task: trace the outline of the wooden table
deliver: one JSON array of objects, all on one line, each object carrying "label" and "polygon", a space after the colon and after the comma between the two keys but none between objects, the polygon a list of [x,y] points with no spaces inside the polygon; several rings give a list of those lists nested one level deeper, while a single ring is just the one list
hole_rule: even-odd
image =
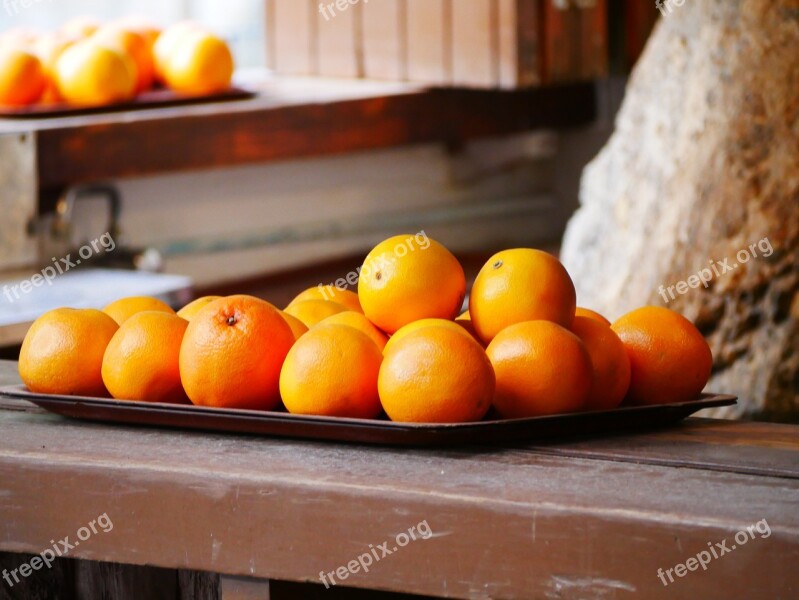
[{"label": "wooden table", "polygon": [[[342,586],[457,598],[791,598],[799,598],[799,426],[692,419],[672,429],[621,436],[566,441],[544,445],[515,444],[432,450],[369,447],[80,423],[44,413],[31,405],[5,400],[0,411],[0,567],[13,570],[31,558],[12,553],[39,553],[67,535],[72,543],[102,514],[114,524],[108,533],[99,528],[67,554],[87,561],[60,561],[50,570],[42,568],[23,581],[36,589],[85,590],[79,597],[148,598],[270,598],[300,598],[381,598],[373,592],[362,594]],[[15,363],[0,362],[0,383],[17,382]],[[695,557],[712,546],[718,555],[701,569]],[[357,561],[373,548],[378,557],[365,573]],[[325,591],[319,573],[333,573],[339,584]],[[402,535],[416,525],[415,540]],[[316,582],[313,587],[280,582]],[[9,589],[0,580],[0,599]]]}]

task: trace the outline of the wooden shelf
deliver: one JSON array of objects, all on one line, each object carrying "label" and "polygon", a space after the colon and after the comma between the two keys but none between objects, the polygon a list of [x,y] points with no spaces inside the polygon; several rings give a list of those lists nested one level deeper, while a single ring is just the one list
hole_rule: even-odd
[{"label": "wooden shelf", "polygon": [[0,134],[34,135],[36,143],[37,184],[41,194],[55,193],[72,184],[179,171],[213,168],[350,152],[415,143],[442,142],[455,146],[471,138],[506,134],[539,128],[562,128],[583,125],[594,119],[596,99],[593,85],[587,83],[519,91],[437,90],[406,84],[309,78],[261,78],[247,86],[258,91],[258,97],[248,100],[45,119],[0,119]]}]

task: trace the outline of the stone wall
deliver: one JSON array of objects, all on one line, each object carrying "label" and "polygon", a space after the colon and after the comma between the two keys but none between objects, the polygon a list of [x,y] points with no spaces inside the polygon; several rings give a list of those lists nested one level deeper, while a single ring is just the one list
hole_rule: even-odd
[{"label": "stone wall", "polygon": [[576,282],[579,303],[615,317],[641,304],[663,304],[690,317],[709,339],[714,355],[714,371],[708,390],[739,394],[739,407],[718,410],[715,416],[785,419],[799,419],[799,104],[799,0],[690,0],[662,18],[635,69],[611,139],[583,173],[580,196],[581,207],[568,225],[561,256]]}]

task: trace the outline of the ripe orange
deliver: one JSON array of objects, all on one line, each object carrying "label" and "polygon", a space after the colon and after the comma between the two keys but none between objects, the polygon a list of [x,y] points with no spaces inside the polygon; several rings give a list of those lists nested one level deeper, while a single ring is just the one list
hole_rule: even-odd
[{"label": "ripe orange", "polygon": [[549,321],[541,320],[518,323],[505,329],[495,336],[486,351],[495,371],[497,384],[493,405],[504,418],[522,418],[574,412],[585,408],[592,381],[592,365],[588,351],[578,337],[561,326]]},{"label": "ripe orange", "polygon": [[165,74],[166,66],[172,56],[176,51],[179,45],[186,34],[192,31],[205,31],[200,24],[190,21],[182,21],[171,26],[161,32],[158,36],[153,46],[153,54],[156,79],[162,83],[165,83]]},{"label": "ripe orange", "polygon": [[221,298],[221,296],[210,295],[212,296],[205,296],[197,298],[180,309],[177,313],[178,316],[190,322],[203,307],[212,302]]},{"label": "ripe orange", "polygon": [[586,406],[587,410],[604,410],[619,407],[629,389],[630,379],[630,362],[623,344],[614,331],[608,326],[592,317],[577,316],[570,330],[581,339],[589,353],[593,369],[593,381]]},{"label": "ripe orange", "polygon": [[458,313],[464,298],[466,287],[464,271],[457,259],[442,245],[425,236],[420,242],[419,234],[395,236],[380,243],[367,255],[360,273],[358,293],[365,315],[383,331],[393,334],[403,326],[420,319],[429,318],[453,319]]},{"label": "ripe orange", "polygon": [[9,106],[26,106],[36,103],[42,97],[47,84],[47,80],[44,68],[39,58],[30,50],[26,50],[9,45],[0,47],[0,105]]},{"label": "ripe orange", "polygon": [[146,39],[138,33],[118,26],[103,26],[92,37],[92,41],[116,50],[126,55],[135,63],[137,76],[136,91],[138,93],[148,90],[152,87],[154,79],[154,70],[152,52]]},{"label": "ripe orange", "polygon": [[581,307],[577,307],[575,313],[575,317],[586,317],[592,319],[609,327],[611,325],[610,321],[600,314],[593,310]]},{"label": "ripe orange", "polygon": [[282,312],[284,312],[298,319],[309,328],[314,326],[324,319],[333,315],[348,310],[343,306],[335,302],[323,300],[304,300],[290,305]]},{"label": "ripe orange", "polygon": [[147,18],[140,16],[132,15],[113,21],[109,26],[132,31],[140,35],[144,38],[151,53],[152,53],[154,45],[161,33],[161,29]]},{"label": "ripe orange", "polygon": [[454,320],[459,321],[471,321],[471,316],[469,311],[468,309],[462,313]]},{"label": "ripe orange", "polygon": [[466,328],[462,326],[462,322],[458,322],[444,319],[428,318],[430,319],[421,319],[410,323],[402,327],[395,333],[390,338],[384,349],[384,354],[390,350],[400,340],[409,334],[424,328],[432,326],[442,327],[472,337]]},{"label": "ripe orange", "polygon": [[111,317],[120,325],[136,313],[146,311],[158,311],[175,314],[175,311],[166,303],[156,298],[143,296],[128,297],[117,300],[106,306],[103,311]]},{"label": "ripe orange", "polygon": [[279,404],[279,377],[282,364],[294,341],[292,331],[277,309],[266,301],[247,295],[233,295],[209,303],[196,315],[187,328],[181,347],[179,360],[181,380],[188,396],[194,404],[213,407],[270,410]]},{"label": "ripe orange", "polygon": [[304,323],[295,317],[289,314],[284,311],[279,311],[282,317],[286,322],[289,326],[296,340],[306,333],[309,329]]},{"label": "ripe orange", "polygon": [[225,41],[210,33],[198,30],[189,30],[177,40],[173,51],[163,66],[163,74],[167,85],[176,92],[195,95],[203,95],[221,92],[229,89],[234,69],[233,55]]},{"label": "ripe orange", "polygon": [[483,418],[489,409],[495,386],[494,373],[483,348],[467,335],[449,328],[434,325],[411,332],[396,342],[384,356],[378,379],[378,387],[382,406],[392,421],[426,423],[459,423],[477,421]]},{"label": "ripe orange", "polygon": [[154,402],[187,403],[188,399],[181,384],[179,369],[179,356],[182,340],[189,322],[173,314],[159,311],[145,311],[134,314],[122,324],[111,339],[105,351],[102,366],[102,379],[111,395],[116,399]]},{"label": "ripe orange", "polygon": [[56,74],[55,68],[57,60],[61,53],[73,44],[74,40],[58,33],[44,35],[39,37],[33,47],[35,52],[42,63],[43,68],[47,82],[45,91],[41,99],[42,102],[52,103],[60,101],[55,80]]},{"label": "ripe orange", "polygon": [[62,98],[71,104],[89,106],[104,105],[129,100],[135,96],[137,81],[136,64],[125,54],[89,39],[77,43],[63,51],[56,62],[56,83],[58,92]]},{"label": "ripe orange", "polygon": [[506,250],[498,253],[491,257],[478,274],[471,292],[469,307],[472,321],[478,334],[488,344],[500,331],[513,324],[534,320],[548,320],[567,328],[571,326],[576,309],[576,295],[573,283],[566,270],[557,258],[543,251],[527,248]]},{"label": "ripe orange", "polygon": [[290,302],[289,306],[305,300],[323,300],[336,302],[351,311],[363,313],[357,293],[330,285],[320,286],[309,288],[299,294]]},{"label": "ripe orange", "polygon": [[356,418],[376,418],[381,410],[377,387],[377,381],[382,355],[375,343],[364,333],[346,325],[326,324],[314,328],[298,340],[288,353],[280,374],[280,394],[289,413]]},{"label": "ripe orange", "polygon": [[32,324],[25,337],[21,348],[18,365],[20,377],[30,391],[38,393],[92,396],[107,396],[101,373],[103,357],[107,345],[119,327],[109,316],[99,310],[61,308],[44,313]]},{"label": "ripe orange", "polygon": [[613,323],[612,328],[618,335],[625,346],[631,365],[631,383],[627,398],[633,404],[655,404],[684,402],[697,398],[709,379],[713,362],[710,347],[702,335],[690,321],[678,313],[662,307],[646,306],[628,313]]},{"label": "ripe orange", "polygon": [[323,319],[317,326],[330,325],[332,324],[352,327],[362,332],[374,342],[382,352],[388,341],[388,337],[361,313],[348,310]]}]

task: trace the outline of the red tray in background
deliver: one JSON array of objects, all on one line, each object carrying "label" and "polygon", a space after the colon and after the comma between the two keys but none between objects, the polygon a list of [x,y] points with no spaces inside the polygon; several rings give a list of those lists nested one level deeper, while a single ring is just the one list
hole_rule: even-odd
[{"label": "red tray in background", "polygon": [[694,401],[671,404],[620,408],[611,410],[520,419],[492,420],[463,424],[419,424],[397,423],[389,421],[293,415],[283,412],[207,408],[198,406],[121,401],[112,399],[36,394],[28,391],[24,384],[0,389],[0,396],[26,400],[56,414],[88,421],[209,431],[373,444],[415,446],[439,446],[510,441],[538,442],[560,437],[644,430],[671,425],[702,409],[736,404],[736,397],[728,395],[705,395]]},{"label": "red tray in background", "polygon": [[78,107],[65,104],[39,104],[22,108],[0,107],[0,118],[27,119],[35,119],[74,116],[149,109],[183,105],[233,101],[249,99],[255,97],[256,93],[240,88],[234,88],[215,94],[196,96],[178,94],[168,89],[153,90],[139,94],[136,98],[131,101],[101,106],[85,107]]}]

